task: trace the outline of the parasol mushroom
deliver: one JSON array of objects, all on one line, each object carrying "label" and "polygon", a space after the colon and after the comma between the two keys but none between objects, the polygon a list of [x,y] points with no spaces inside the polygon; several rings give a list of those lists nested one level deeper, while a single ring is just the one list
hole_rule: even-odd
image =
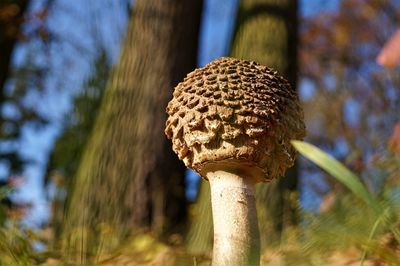
[{"label": "parasol mushroom", "polygon": [[289,141],[293,139],[302,139],[305,134],[303,115],[296,92],[291,89],[287,81],[270,69],[255,62],[226,57],[222,57],[188,74],[184,81],[178,84],[167,107],[168,116],[165,132],[168,138],[172,140],[173,149],[186,166],[197,172],[210,183],[214,232],[213,265],[259,265],[260,255],[259,233],[254,193],[255,183],[268,182],[284,174],[285,170],[294,164],[295,152]]}]

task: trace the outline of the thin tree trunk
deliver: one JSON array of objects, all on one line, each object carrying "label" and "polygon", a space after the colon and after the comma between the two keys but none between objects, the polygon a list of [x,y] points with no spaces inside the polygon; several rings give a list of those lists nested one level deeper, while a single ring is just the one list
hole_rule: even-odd
[{"label": "thin tree trunk", "polygon": [[[293,89],[296,89],[297,79],[297,0],[242,0],[239,8],[237,25],[231,48],[231,55],[242,59],[253,60],[275,69],[281,74],[288,79]],[[259,218],[262,235],[263,242],[274,240],[279,240],[284,225],[292,225],[296,223],[297,193],[298,182],[296,166],[287,172],[286,176],[272,183],[268,184],[259,185],[256,193],[258,202]]]},{"label": "thin tree trunk", "polygon": [[[3,16],[0,16],[0,106],[4,103],[6,99],[5,93],[4,86],[9,75],[9,71],[11,60],[15,45],[20,35],[21,26],[24,21],[24,15],[29,4],[29,0],[14,1],[16,2],[11,1],[9,2],[0,4],[0,12]],[[3,128],[3,124],[4,120],[0,119],[0,128]]]},{"label": "thin tree trunk", "polygon": [[0,11],[2,15],[0,18],[0,88],[3,89],[6,80],[8,76],[9,69],[11,58],[15,45],[17,41],[20,36],[20,28],[24,20],[24,14],[29,4],[30,0],[21,0],[19,1],[11,1],[6,3],[0,4]]},{"label": "thin tree trunk", "polygon": [[213,225],[211,207],[211,196],[210,187],[208,181],[202,180],[199,186],[199,190],[197,199],[194,207],[194,211],[192,219],[193,221],[189,229],[186,239],[186,245],[187,251],[191,254],[196,255],[200,255],[211,252],[213,244]]},{"label": "thin tree trunk", "polygon": [[[184,167],[172,150],[163,133],[166,116],[165,107],[171,96],[173,87],[189,72],[196,67],[198,34],[202,7],[202,1],[170,0],[163,1],[155,0],[136,0],[127,35],[123,46],[119,62],[110,77],[97,120],[80,164],[69,201],[64,232],[64,247],[71,252],[79,252],[85,256],[90,246],[99,247],[97,242],[104,231],[117,238],[103,243],[103,248],[114,241],[119,242],[120,236],[139,230],[150,230],[156,234],[176,231],[186,220],[186,206],[184,180]],[[71,250],[74,246],[79,250]]]}]

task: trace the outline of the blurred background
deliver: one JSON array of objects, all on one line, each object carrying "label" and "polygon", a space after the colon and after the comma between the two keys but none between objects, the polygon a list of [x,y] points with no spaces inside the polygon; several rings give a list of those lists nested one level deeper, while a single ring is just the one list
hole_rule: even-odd
[{"label": "blurred background", "polygon": [[360,265],[400,265],[400,186],[400,79],[398,66],[400,57],[400,1],[394,0],[191,0],[94,0],[78,1],[56,0],[0,0],[0,265],[210,265],[213,231],[208,183],[184,167],[173,152],[164,134],[165,108],[175,86],[192,70],[222,56],[230,56],[256,61],[275,69],[288,80],[300,96],[306,119],[307,141],[333,156],[353,172],[385,211],[376,213],[333,175],[323,171],[304,157],[299,156],[297,164],[280,180],[257,187],[257,204],[261,234],[262,265]]}]

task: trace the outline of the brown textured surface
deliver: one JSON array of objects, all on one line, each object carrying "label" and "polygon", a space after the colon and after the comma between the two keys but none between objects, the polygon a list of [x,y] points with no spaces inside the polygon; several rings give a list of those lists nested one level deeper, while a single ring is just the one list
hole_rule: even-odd
[{"label": "brown textured surface", "polygon": [[303,113],[299,105],[298,97],[287,82],[274,71],[255,62],[222,57],[188,74],[184,81],[176,86],[172,99],[169,103],[167,109],[168,116],[165,132],[168,138],[172,139],[173,149],[184,162],[186,166],[195,170],[204,177],[208,165],[216,165],[216,162],[222,162],[239,169],[243,166],[254,169],[263,174],[262,179],[266,181],[283,175],[286,169],[293,165],[295,152],[290,143],[290,139],[302,139],[305,134],[305,128],[303,120]]}]

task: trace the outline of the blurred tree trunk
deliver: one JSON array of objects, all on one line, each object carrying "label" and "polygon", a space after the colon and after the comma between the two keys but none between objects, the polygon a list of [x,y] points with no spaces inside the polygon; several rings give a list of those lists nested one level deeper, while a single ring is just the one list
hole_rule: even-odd
[{"label": "blurred tree trunk", "polygon": [[6,1],[0,4],[0,87],[2,90],[1,95],[1,103],[3,102],[4,98],[3,88],[8,75],[11,56],[17,41],[20,36],[20,28],[24,20],[24,14],[29,4],[29,0],[12,0]]},{"label": "blurred tree trunk", "polygon": [[[276,70],[288,80],[294,89],[296,89],[297,79],[297,0],[242,0],[239,9],[235,33],[232,44],[231,56],[249,60],[254,60]],[[262,240],[269,242],[280,239],[280,235],[284,226],[296,224],[297,192],[298,183],[297,172],[297,168],[295,167],[288,171],[285,177],[269,184],[263,184],[258,186],[257,191],[258,208],[260,225],[260,229],[264,236],[269,235]]]},{"label": "blurred tree trunk", "polygon": [[[85,147],[97,116],[106,85],[110,74],[111,65],[107,57],[107,52],[102,48],[97,58],[95,59],[93,73],[88,77],[83,86],[84,88],[73,100],[74,109],[70,111],[69,116],[73,119],[69,119],[64,125],[63,133],[57,139],[48,160],[46,172],[44,180],[46,186],[53,185],[54,195],[51,201],[51,219],[49,222],[53,231],[54,237],[53,241],[57,241],[61,234],[64,221],[66,198],[69,194],[69,189],[71,189],[71,183],[76,173]],[[53,245],[58,242],[52,242]]]},{"label": "blurred tree trunk", "polygon": [[[123,235],[145,230],[149,230],[158,235],[174,232],[180,229],[186,218],[186,207],[184,179],[185,168],[173,152],[163,132],[166,118],[165,108],[172,95],[173,87],[189,72],[196,67],[198,35],[203,1],[170,0],[166,1],[152,0],[136,0],[129,24],[127,36],[123,46],[118,64],[113,71],[107,85],[97,120],[80,163],[69,200],[64,231],[64,247],[69,249],[78,247],[81,252],[90,252],[89,247],[96,244],[102,233],[109,233],[118,242]],[[115,240],[108,239],[101,244],[103,249]],[[93,239],[91,233],[97,234]]]},{"label": "blurred tree trunk", "polygon": [[199,190],[196,202],[193,209],[192,220],[186,239],[186,248],[189,253],[193,255],[202,255],[211,251],[213,244],[213,225],[211,207],[211,194],[210,187],[208,181],[202,180],[199,185]]},{"label": "blurred tree trunk", "polygon": [[[29,0],[11,0],[0,3],[0,107],[5,103],[6,97],[4,87],[7,79],[9,75],[9,70],[12,56],[14,48],[21,34],[21,27],[24,21],[24,15],[27,8],[29,4]],[[0,136],[5,138],[5,134],[3,132],[3,127],[4,121],[2,117],[0,120]]]},{"label": "blurred tree trunk", "polygon": [[[297,0],[241,0],[237,17],[236,28],[231,47],[231,56],[248,60],[254,60],[276,70],[288,80],[294,89],[296,89],[297,77]],[[297,193],[297,167],[289,170],[284,178],[270,184],[259,185],[257,189],[257,205],[260,224],[261,236],[263,243],[270,243],[279,239],[284,225],[292,225],[296,223]],[[189,231],[186,244],[189,252],[193,254],[207,253],[212,245],[212,230],[208,229],[212,226],[211,215],[206,215],[211,211],[209,190],[203,186],[209,185],[204,182],[200,190],[199,196],[194,211],[194,216],[202,219],[195,218]],[[204,207],[208,202],[208,209]]]},{"label": "blurred tree trunk", "polygon": [[[21,30],[24,19],[30,0],[4,0],[0,2],[0,110],[4,111],[2,108],[7,101],[11,102],[14,100],[10,94],[7,95],[5,86],[10,74],[10,70],[12,61],[12,57],[16,44],[21,37]],[[2,149],[0,152],[0,160],[8,166],[8,170],[2,171],[0,178],[5,179],[0,182],[0,188],[6,186],[12,175],[20,174],[25,160],[19,155],[18,151],[11,149]],[[21,115],[20,117],[11,119],[8,115],[0,114],[0,142],[5,141],[11,143],[19,134],[19,130],[22,126],[25,116]],[[11,198],[7,197],[0,200],[0,209],[17,209],[19,205],[14,202]],[[2,213],[0,219],[0,227],[7,217],[6,213]],[[18,125],[13,127],[9,125]],[[19,110],[23,114],[23,110]],[[1,213],[5,210],[0,210]]]}]

